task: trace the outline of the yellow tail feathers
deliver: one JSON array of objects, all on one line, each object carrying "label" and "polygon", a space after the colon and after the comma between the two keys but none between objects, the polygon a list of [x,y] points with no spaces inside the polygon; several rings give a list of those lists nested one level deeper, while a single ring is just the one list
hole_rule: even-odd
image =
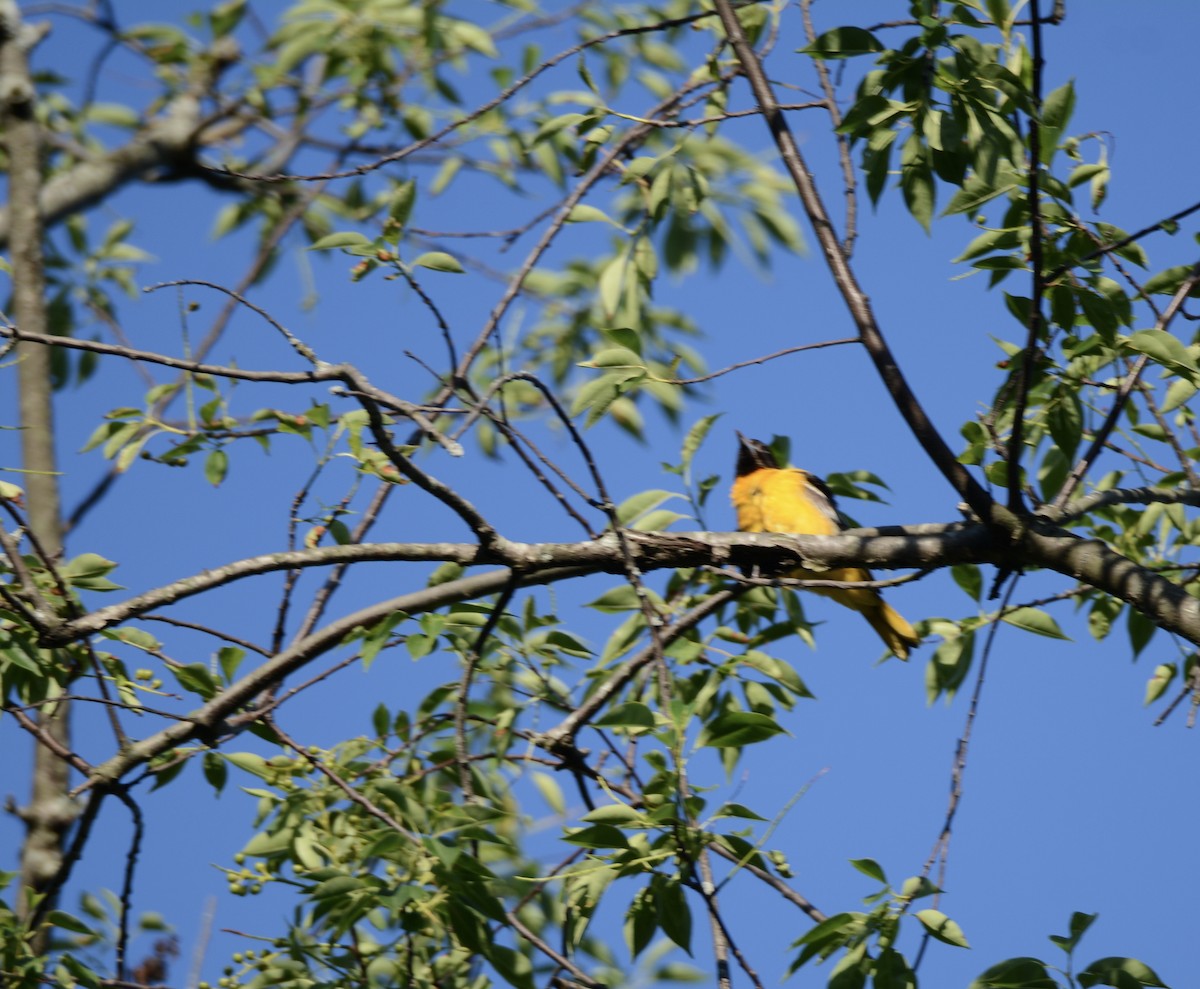
[{"label": "yellow tail feathers", "polygon": [[919,644],[920,640],[910,623],[888,604],[880,599],[877,607],[861,611],[865,618],[891,651],[902,660],[907,660],[909,653],[909,647]]}]

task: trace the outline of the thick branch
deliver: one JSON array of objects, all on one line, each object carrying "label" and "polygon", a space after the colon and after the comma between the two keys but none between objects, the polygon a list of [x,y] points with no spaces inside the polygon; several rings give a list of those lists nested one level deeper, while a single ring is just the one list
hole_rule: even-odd
[{"label": "thick branch", "polygon": [[[825,567],[858,564],[919,567],[985,561],[1011,567],[1037,565],[1063,573],[1130,603],[1160,625],[1200,645],[1200,603],[1175,583],[1143,569],[1097,540],[1084,540],[1040,522],[1010,541],[999,538],[995,530],[976,524],[960,523],[880,530],[858,530],[835,536],[802,536],[734,533],[653,534],[629,532],[630,549],[640,570],[719,562],[784,570],[798,565]],[[258,716],[251,712],[235,717],[256,696],[317,657],[343,644],[347,637],[398,612],[410,615],[498,593],[512,581],[513,570],[506,567],[377,602],[327,625],[274,656],[185,718],[128,748],[96,768],[82,788],[115,784],[130,770],[175,747],[198,738],[211,740]],[[521,586],[545,584],[603,571],[624,572],[629,562],[614,535],[594,541],[570,544],[521,544],[500,540],[486,551],[489,557],[506,555],[515,562]],[[392,545],[336,547],[258,559],[259,571],[333,562],[341,554],[357,554],[358,559],[430,558],[431,546]],[[94,614],[53,633],[73,637],[89,634],[98,619]],[[478,548],[439,544],[443,556],[486,554]],[[127,603],[100,620],[100,627],[116,622],[118,612],[137,612]],[[243,575],[254,561],[242,561]]]},{"label": "thick branch", "polygon": [[[107,787],[119,781],[126,772],[178,746],[198,738],[210,739],[234,727],[226,724],[228,718],[266,689],[312,660],[336,647],[357,629],[368,627],[397,612],[412,613],[484,596],[499,591],[510,579],[509,571],[494,571],[376,603],[328,624],[317,632],[300,640],[231,685],[210,701],[176,723],[128,747],[96,768],[85,784],[75,790],[76,794],[93,786]],[[545,570],[522,581],[528,585],[545,583],[580,575],[580,569]]]},{"label": "thick branch", "polygon": [[[570,573],[623,573],[628,560],[616,537],[610,533],[595,540],[567,543],[522,543],[500,538],[485,549],[474,543],[382,543],[350,544],[266,554],[207,570],[42,631],[43,645],[59,645],[86,637],[162,607],[247,577],[290,569],[368,562],[453,562],[465,565],[502,565],[525,575],[526,583],[545,583],[544,573],[570,567]],[[770,573],[801,566],[816,570],[849,565],[862,565],[883,568],[944,566],[964,562],[993,562],[986,531],[981,526],[962,523],[850,530],[835,536],[730,533],[626,533],[633,561],[643,570],[710,565],[756,567]],[[434,595],[421,611],[466,599],[458,589],[488,575],[475,575],[405,596],[404,600]],[[467,597],[499,591],[507,578],[508,570],[494,572],[496,586],[470,592]],[[391,609],[415,612],[416,604]]]},{"label": "thick branch", "polygon": [[1120,504],[1185,504],[1200,507],[1200,491],[1188,488],[1177,488],[1166,490],[1149,487],[1133,488],[1114,488],[1096,492],[1070,501],[1060,508],[1048,506],[1041,507],[1036,514],[1049,521],[1061,525],[1102,508]]},{"label": "thick branch", "polygon": [[1028,562],[1069,576],[1127,602],[1159,626],[1180,635],[1194,644],[1200,644],[1200,601],[1193,597],[1182,587],[1124,557],[1099,540],[1079,538],[1063,530],[1048,526],[1037,525],[1025,533],[1017,554]]},{"label": "thick branch", "polygon": [[[36,200],[46,226],[52,226],[69,216],[107,199],[119,188],[139,178],[150,179],[195,169],[195,147],[206,142],[204,127],[212,125],[202,114],[202,98],[217,77],[238,55],[235,50],[219,50],[211,53],[206,72],[198,73],[189,89],[172,100],[163,112],[149,122],[124,145],[96,158],[82,162],[46,182]],[[0,249],[6,248],[17,235],[11,208],[0,208]],[[212,134],[225,140],[246,127],[243,122],[225,123]]]}]

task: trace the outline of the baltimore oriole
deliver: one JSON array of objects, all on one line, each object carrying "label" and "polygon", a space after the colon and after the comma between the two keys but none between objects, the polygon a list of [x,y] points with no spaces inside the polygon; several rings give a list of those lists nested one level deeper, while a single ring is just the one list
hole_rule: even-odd
[{"label": "baltimore oriole", "polygon": [[[780,468],[770,448],[762,442],[747,438],[738,432],[739,449],[731,498],[736,511],[739,530],[747,532],[768,532],[821,535],[834,534],[844,528],[831,492],[821,480],[806,471],[795,468]],[[811,588],[816,591],[863,615],[892,652],[901,659],[907,659],[910,647],[918,644],[920,640],[910,623],[884,601],[877,589],[870,588]],[[816,572],[799,569],[792,572],[792,577],[825,579],[851,582],[872,580],[870,572],[864,568],[848,567]]]}]

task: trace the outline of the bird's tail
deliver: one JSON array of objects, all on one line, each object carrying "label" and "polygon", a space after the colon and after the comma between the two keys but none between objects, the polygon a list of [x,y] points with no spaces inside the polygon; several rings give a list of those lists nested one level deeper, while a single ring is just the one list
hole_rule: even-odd
[{"label": "bird's tail", "polygon": [[888,604],[880,599],[877,606],[861,611],[865,618],[891,651],[901,660],[907,660],[911,646],[919,645],[920,639],[909,622]]}]

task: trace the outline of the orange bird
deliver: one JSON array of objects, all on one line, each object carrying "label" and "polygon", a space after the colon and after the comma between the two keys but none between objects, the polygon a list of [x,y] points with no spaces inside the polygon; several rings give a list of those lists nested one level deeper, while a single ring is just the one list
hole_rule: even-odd
[{"label": "orange bird", "polygon": [[[831,492],[821,480],[808,472],[795,468],[780,468],[770,448],[762,442],[747,438],[738,432],[739,450],[731,496],[740,531],[824,535],[835,534],[844,528]],[[910,623],[884,601],[878,590],[871,588],[811,588],[862,614],[891,651],[902,660],[908,658],[910,648],[921,641]],[[848,567],[819,572],[797,569],[790,576],[852,582],[872,580],[870,572],[864,568]]]}]

